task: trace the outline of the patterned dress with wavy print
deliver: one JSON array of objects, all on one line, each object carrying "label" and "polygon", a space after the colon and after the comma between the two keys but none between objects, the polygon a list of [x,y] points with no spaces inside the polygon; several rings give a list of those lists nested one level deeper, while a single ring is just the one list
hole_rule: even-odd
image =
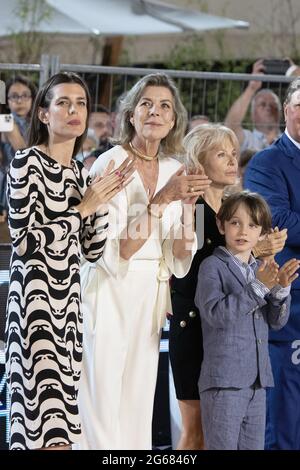
[{"label": "patterned dress with wavy print", "polygon": [[82,316],[80,306],[80,278],[79,267],[81,254],[90,261],[95,261],[101,257],[107,233],[107,210],[83,220],[76,208],[83,196],[89,180],[88,173],[79,163],[72,161],[71,167],[64,167],[34,147],[18,152],[12,162],[8,177],[9,223],[13,247],[11,262],[10,281],[7,310],[6,337],[6,368],[11,401],[11,412],[10,449],[32,449],[74,443],[80,438],[81,429],[77,404],[78,385],[81,371],[82,349]]}]

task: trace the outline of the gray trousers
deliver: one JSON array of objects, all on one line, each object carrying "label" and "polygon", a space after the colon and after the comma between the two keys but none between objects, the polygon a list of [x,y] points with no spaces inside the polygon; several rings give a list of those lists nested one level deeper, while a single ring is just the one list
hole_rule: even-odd
[{"label": "gray trousers", "polygon": [[262,450],[264,447],[265,425],[266,417],[266,393],[264,388],[254,386],[241,389],[229,388],[224,389],[218,388],[212,388],[200,393],[201,414],[205,445],[207,450]]}]

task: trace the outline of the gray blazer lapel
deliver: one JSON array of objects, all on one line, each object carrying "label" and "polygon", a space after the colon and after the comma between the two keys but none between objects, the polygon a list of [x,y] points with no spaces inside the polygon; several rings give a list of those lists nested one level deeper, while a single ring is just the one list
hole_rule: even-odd
[{"label": "gray blazer lapel", "polygon": [[229,260],[227,264],[228,268],[234,275],[243,287],[244,286],[246,285],[246,280],[244,276],[238,266],[231,260]]},{"label": "gray blazer lapel", "polygon": [[214,251],[214,253],[213,254],[223,261],[227,266],[228,270],[233,274],[242,286],[246,285],[246,280],[238,266],[236,265],[232,259],[232,257],[223,250],[221,248],[217,247]]}]

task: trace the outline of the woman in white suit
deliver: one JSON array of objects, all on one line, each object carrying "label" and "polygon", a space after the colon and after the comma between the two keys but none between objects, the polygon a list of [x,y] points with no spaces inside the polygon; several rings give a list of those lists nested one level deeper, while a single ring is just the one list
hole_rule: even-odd
[{"label": "woman in white suit", "polygon": [[122,105],[118,145],[99,157],[91,169],[91,175],[101,175],[109,161],[113,160],[117,166],[129,156],[135,159],[136,171],[132,182],[114,198],[109,206],[109,233],[102,260],[95,265],[85,262],[82,267],[82,297],[84,309],[84,361],[79,396],[81,417],[83,425],[80,449],[151,449],[151,425],[158,363],[160,334],[167,312],[171,311],[169,281],[171,274],[181,277],[188,272],[197,245],[192,222],[195,201],[211,183],[204,174],[185,175],[183,166],[171,156],[182,151],[181,143],[186,127],[186,112],[180,100],[176,86],[166,75],[158,73],[145,76],[128,92]]}]

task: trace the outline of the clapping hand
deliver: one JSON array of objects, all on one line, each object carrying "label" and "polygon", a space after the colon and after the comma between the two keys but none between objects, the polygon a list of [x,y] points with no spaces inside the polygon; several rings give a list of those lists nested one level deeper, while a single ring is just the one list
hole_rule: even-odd
[{"label": "clapping hand", "polygon": [[299,269],[300,265],[300,261],[296,259],[290,259],[279,269],[278,274],[278,282],[282,287],[286,287],[290,285],[299,275],[299,274],[295,272]]},{"label": "clapping hand", "polygon": [[77,209],[83,218],[84,218],[98,211],[102,205],[110,201],[115,195],[126,187],[132,180],[132,175],[135,170],[135,166],[134,162],[131,158],[127,158],[116,170],[113,170],[115,162],[111,161],[106,168],[102,176],[96,176],[88,187],[81,202],[77,207]]},{"label": "clapping hand", "polygon": [[[205,172],[203,167],[199,162],[199,166],[195,170],[191,171],[186,170],[186,173],[190,175],[201,175],[206,177]],[[183,199],[183,204],[188,204],[195,205],[197,200],[198,200],[199,196],[197,196],[199,195],[191,197],[190,195],[188,198]],[[203,196],[206,188],[210,186],[207,186],[203,191],[204,192],[200,195]],[[211,180],[207,180],[207,182],[212,182],[211,181]],[[206,180],[203,180],[203,182],[206,182]],[[212,184],[210,183],[209,183],[209,185]]]},{"label": "clapping hand", "polygon": [[279,231],[278,227],[275,227],[264,239],[259,241],[256,245],[254,250],[255,256],[261,258],[268,257],[272,256],[273,257],[283,249],[287,238],[287,229],[283,229]]},{"label": "clapping hand", "polygon": [[271,289],[276,285],[278,284],[278,277],[279,267],[277,263],[273,260],[268,261],[264,260],[261,265],[258,269],[256,273],[256,278],[261,282],[268,288]]},{"label": "clapping hand", "polygon": [[103,174],[102,178],[105,178],[106,176],[115,174],[118,176],[122,177],[122,186],[123,188],[127,186],[133,179],[132,175],[133,173],[136,169],[136,165],[135,160],[129,157],[122,162],[122,164],[114,171],[113,172],[114,166],[114,161],[110,161]]},{"label": "clapping hand", "polygon": [[164,187],[160,190],[159,194],[159,198],[163,203],[168,204],[174,201],[181,200],[183,201],[188,200],[193,203],[201,196],[203,196],[204,192],[211,185],[211,180],[204,174],[200,174],[198,173],[186,175],[185,172],[185,167],[182,165],[176,173],[172,175]]}]

